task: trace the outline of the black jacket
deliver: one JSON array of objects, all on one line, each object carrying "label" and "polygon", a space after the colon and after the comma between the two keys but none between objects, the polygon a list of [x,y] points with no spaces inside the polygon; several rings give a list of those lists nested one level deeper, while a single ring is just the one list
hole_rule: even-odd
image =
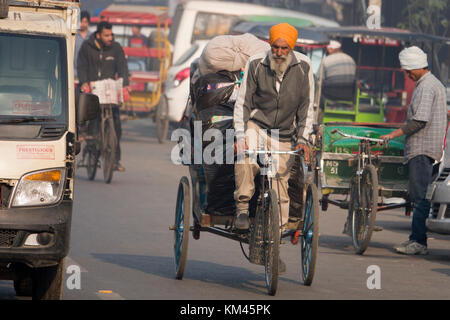
[{"label": "black jacket", "polygon": [[119,78],[123,78],[123,85],[128,86],[129,84],[127,63],[124,52],[120,44],[114,40],[110,47],[103,47],[99,48],[96,44],[95,39],[95,33],[90,36],[88,40],[84,41],[78,55],[77,64],[77,71],[80,84],[87,83],[94,81],[108,79],[115,79],[116,74]]}]

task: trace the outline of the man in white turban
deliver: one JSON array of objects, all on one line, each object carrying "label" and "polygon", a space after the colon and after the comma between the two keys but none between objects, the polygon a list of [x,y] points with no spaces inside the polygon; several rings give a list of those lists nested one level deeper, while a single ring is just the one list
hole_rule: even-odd
[{"label": "man in white turban", "polygon": [[434,163],[441,160],[443,153],[443,146],[447,123],[446,90],[442,83],[428,70],[427,54],[419,48],[414,46],[402,50],[399,55],[401,67],[416,84],[407,113],[407,121],[405,126],[381,137],[388,141],[405,134],[405,159],[408,163],[409,175],[409,193],[414,209],[412,223],[412,231],[409,240],[394,248],[396,252],[409,255],[428,254],[427,247],[426,222],[430,209],[430,202],[426,198],[426,190],[431,181]]}]

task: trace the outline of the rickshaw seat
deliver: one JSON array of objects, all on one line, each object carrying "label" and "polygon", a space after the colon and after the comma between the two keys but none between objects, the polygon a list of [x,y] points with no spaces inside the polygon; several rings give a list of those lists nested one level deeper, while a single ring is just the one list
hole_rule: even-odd
[{"label": "rickshaw seat", "polygon": [[328,100],[335,101],[346,101],[353,102],[355,97],[356,86],[356,82],[352,82],[350,83],[346,83],[324,84],[322,91],[323,97]]}]

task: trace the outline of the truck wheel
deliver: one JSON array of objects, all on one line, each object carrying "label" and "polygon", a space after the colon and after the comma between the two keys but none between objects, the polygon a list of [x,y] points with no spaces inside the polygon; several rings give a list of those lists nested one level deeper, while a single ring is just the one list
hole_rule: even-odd
[{"label": "truck wheel", "polygon": [[16,292],[16,296],[22,296],[27,297],[32,296],[32,281],[31,277],[24,277],[14,280],[14,288]]},{"label": "truck wheel", "polygon": [[8,2],[10,1],[6,0],[0,0],[0,19],[7,18],[9,9]]},{"label": "truck wheel", "polygon": [[32,281],[33,285],[33,289],[32,296],[33,300],[61,300],[62,298],[63,285],[64,273],[64,260],[61,260],[58,265],[49,267],[37,268],[33,270]]}]

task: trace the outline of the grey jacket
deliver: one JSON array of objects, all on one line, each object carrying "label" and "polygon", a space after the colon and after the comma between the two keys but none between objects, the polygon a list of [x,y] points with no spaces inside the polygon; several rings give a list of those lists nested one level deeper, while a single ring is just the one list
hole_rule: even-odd
[{"label": "grey jacket", "polygon": [[301,53],[292,51],[293,58],[284,75],[279,91],[276,90],[276,74],[270,69],[269,52],[261,53],[250,57],[246,65],[242,83],[234,110],[234,126],[237,138],[245,137],[246,123],[251,120],[264,129],[278,129],[280,141],[289,141],[293,138],[297,141],[307,141],[312,130],[313,120],[314,81],[310,59]]}]

